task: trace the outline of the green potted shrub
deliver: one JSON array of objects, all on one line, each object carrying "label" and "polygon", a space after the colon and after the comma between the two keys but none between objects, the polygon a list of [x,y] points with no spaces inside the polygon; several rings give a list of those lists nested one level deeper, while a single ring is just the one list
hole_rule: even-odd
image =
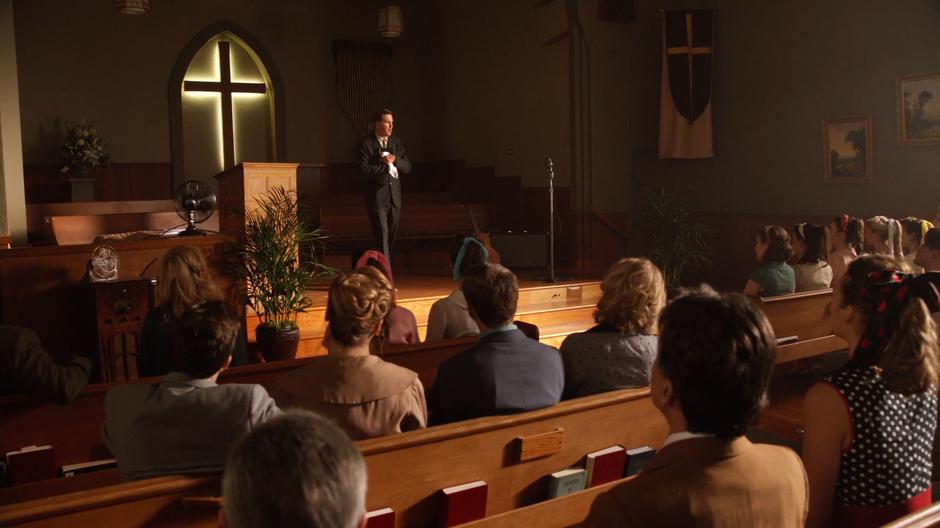
[{"label": "green potted shrub", "polygon": [[648,191],[647,200],[649,208],[645,216],[649,224],[649,250],[651,258],[661,269],[668,287],[675,288],[681,286],[681,279],[686,272],[698,271],[711,265],[712,249],[709,241],[710,229],[705,223],[694,216],[686,192],[663,188]]},{"label": "green potted shrub", "polygon": [[312,302],[307,293],[313,283],[334,276],[336,271],[314,260],[301,260],[299,251],[311,247],[315,242],[327,238],[321,227],[314,226],[305,210],[300,206],[296,192],[276,187],[257,199],[257,208],[246,213],[245,233],[240,254],[246,286],[247,301],[259,316],[261,323],[256,329],[256,338],[262,354],[266,361],[289,359],[296,356],[300,335],[297,317],[311,306]]}]

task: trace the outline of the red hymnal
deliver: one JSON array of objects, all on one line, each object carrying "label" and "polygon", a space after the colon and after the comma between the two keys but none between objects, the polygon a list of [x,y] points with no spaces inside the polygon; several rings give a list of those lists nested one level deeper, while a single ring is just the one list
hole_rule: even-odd
[{"label": "red hymnal", "polygon": [[626,456],[626,451],[623,447],[618,445],[588,454],[586,466],[587,474],[587,482],[586,487],[591,487],[607,483],[622,478]]},{"label": "red hymnal", "polygon": [[366,528],[395,528],[395,514],[393,509],[387,507],[377,510],[369,511],[366,515],[367,521]]},{"label": "red hymnal", "polygon": [[10,485],[16,485],[57,478],[58,474],[58,462],[55,450],[52,446],[30,446],[24,447],[17,451],[6,453],[6,461],[8,469]]},{"label": "red hymnal", "polygon": [[478,481],[442,489],[444,501],[443,527],[450,527],[483,518],[486,512],[487,493],[488,487],[486,481]]}]

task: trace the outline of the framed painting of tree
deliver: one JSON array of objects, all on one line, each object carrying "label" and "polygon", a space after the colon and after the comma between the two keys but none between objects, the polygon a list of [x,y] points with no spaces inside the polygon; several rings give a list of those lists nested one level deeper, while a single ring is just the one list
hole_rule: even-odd
[{"label": "framed painting of tree", "polygon": [[898,117],[899,139],[902,145],[914,145],[940,144],[940,73],[923,75],[909,76],[898,79],[897,97],[898,101]]},{"label": "framed painting of tree", "polygon": [[823,121],[823,142],[824,174],[826,182],[837,183],[868,183],[874,181],[872,145],[872,117],[868,116],[859,116],[827,119]]}]

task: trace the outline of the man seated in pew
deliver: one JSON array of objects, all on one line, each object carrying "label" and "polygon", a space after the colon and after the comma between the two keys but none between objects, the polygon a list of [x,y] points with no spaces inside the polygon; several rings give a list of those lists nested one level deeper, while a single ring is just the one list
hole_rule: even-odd
[{"label": "man seated in pew", "polygon": [[[368,266],[372,267],[381,272],[392,286],[391,305],[382,325],[381,339],[373,340],[373,344],[415,344],[421,342],[414,313],[410,310],[397,304],[396,298],[398,290],[394,285],[394,280],[391,268],[387,258],[380,251],[368,250],[358,254],[353,255],[353,270]],[[378,350],[382,350],[382,346],[378,346]]]},{"label": "man seated in pew", "polygon": [[751,443],[744,435],[765,404],[776,354],[776,343],[771,327],[761,311],[740,294],[717,294],[707,286],[681,295],[663,311],[660,322],[659,353],[652,370],[651,399],[666,419],[670,433],[657,455],[636,478],[616,486],[596,498],[586,525],[592,527],[641,526],[752,526],[799,527],[805,522],[808,503],[806,476],[798,456],[789,448]]},{"label": "man seated in pew", "polygon": [[103,429],[103,440],[116,458],[123,477],[130,480],[162,475],[222,471],[230,446],[242,435],[280,412],[275,402],[261,385],[249,384],[216,384],[219,373],[230,365],[240,323],[223,301],[207,301],[186,311],[175,325],[173,350],[177,351],[171,355],[172,370],[155,385],[127,384],[114,387],[106,395],[106,419]]},{"label": "man seated in pew", "polygon": [[224,528],[289,527],[304,528],[363,528],[366,524],[366,466],[362,456],[354,444],[338,427],[314,413],[303,411],[288,411],[253,430],[235,445],[227,463],[223,480],[223,507],[219,514],[220,525]]},{"label": "man seated in pew", "polygon": [[385,361],[370,353],[370,343],[380,332],[391,302],[392,288],[385,276],[373,267],[367,266],[346,275],[335,278],[330,287],[326,313],[327,326],[324,343],[329,355],[311,361],[308,365],[291,371],[279,377],[272,388],[272,394],[281,407],[297,406],[317,412],[332,419],[354,439],[377,437],[425,427],[427,423],[428,414],[423,385],[415,372]]},{"label": "man seated in pew", "polygon": [[11,394],[25,391],[31,394],[40,401],[64,404],[70,403],[87,383],[92,369],[92,364],[89,359],[81,356],[75,356],[67,363],[57,364],[43,348],[35,332],[28,328],[9,325],[0,325],[0,394]]},{"label": "man seated in pew", "polygon": [[564,386],[564,371],[560,352],[556,349],[528,338],[512,323],[518,303],[518,286],[515,274],[498,264],[488,264],[481,274],[464,277],[461,288],[468,304],[469,312],[481,330],[477,344],[440,365],[434,388],[429,399],[432,424],[442,424],[484,416],[522,412],[552,406],[560,400]]},{"label": "man seated in pew", "polygon": [[811,498],[808,526],[828,526],[877,527],[932,504],[932,459],[938,407],[938,335],[930,312],[940,310],[940,276],[928,273],[914,278],[902,258],[881,254],[864,256],[853,262],[838,284],[834,285],[830,316],[834,333],[850,344],[850,362],[809,389],[804,399],[804,433],[802,455],[809,478]]},{"label": "man seated in pew", "polygon": [[601,286],[602,292],[594,317],[597,325],[585,332],[569,335],[562,344],[561,352],[564,363],[565,379],[564,399],[570,399],[619,389],[641,387],[649,385],[651,367],[656,355],[657,343],[657,320],[666,300],[665,282],[659,269],[650,260],[637,258],[624,258],[612,265],[605,275]]}]

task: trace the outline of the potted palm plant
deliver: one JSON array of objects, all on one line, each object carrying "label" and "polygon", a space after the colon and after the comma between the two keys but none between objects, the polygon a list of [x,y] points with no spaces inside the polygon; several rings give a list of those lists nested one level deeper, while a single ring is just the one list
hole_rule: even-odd
[{"label": "potted palm plant", "polygon": [[257,208],[246,213],[245,234],[240,253],[249,304],[259,316],[261,323],[256,329],[257,342],[266,361],[295,358],[300,335],[297,317],[311,306],[312,302],[307,292],[314,282],[332,277],[336,271],[315,260],[300,260],[300,251],[327,237],[321,228],[314,226],[305,210],[299,204],[296,192],[276,187],[257,199]]},{"label": "potted palm plant", "polygon": [[648,209],[646,216],[650,224],[649,237],[649,249],[652,259],[662,269],[667,285],[671,288],[678,288],[685,273],[697,271],[712,265],[712,250],[709,239],[710,232],[709,227],[695,216],[689,202],[687,193],[667,188],[648,190]]}]

